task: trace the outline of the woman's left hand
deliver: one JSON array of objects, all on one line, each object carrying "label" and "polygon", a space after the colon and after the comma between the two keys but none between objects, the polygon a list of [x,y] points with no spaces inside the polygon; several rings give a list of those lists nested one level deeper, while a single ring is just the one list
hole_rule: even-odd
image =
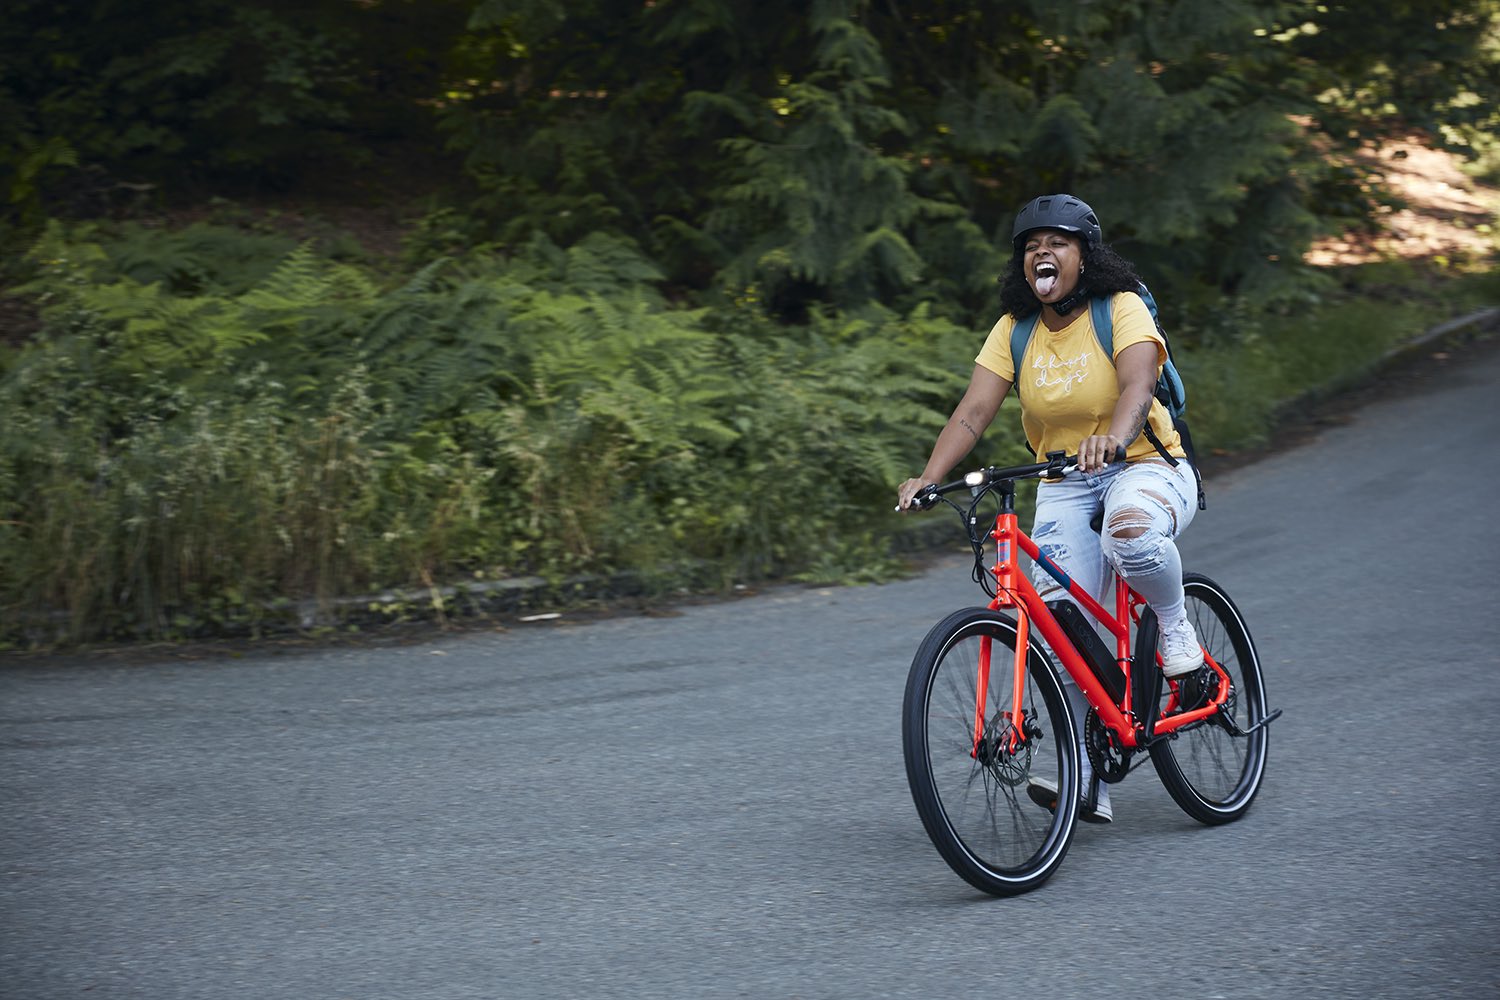
[{"label": "woman's left hand", "polygon": [[1101,470],[1116,460],[1117,453],[1125,444],[1115,435],[1094,435],[1081,440],[1078,449],[1078,469],[1083,472],[1092,472]]}]

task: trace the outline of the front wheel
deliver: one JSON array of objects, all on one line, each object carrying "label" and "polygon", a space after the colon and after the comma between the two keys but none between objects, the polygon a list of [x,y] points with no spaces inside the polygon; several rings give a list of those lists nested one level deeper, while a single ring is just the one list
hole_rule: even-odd
[{"label": "front wheel", "polygon": [[[955,612],[932,628],[917,651],[911,667],[903,707],[903,742],[908,781],[918,814],[934,846],[953,870],[978,890],[1006,897],[1036,888],[1054,873],[1069,848],[1077,820],[1079,763],[1070,710],[1056,674],[1034,639],[1028,645],[1019,719],[1013,719],[1016,631],[1014,622],[990,609],[973,608]],[[1032,800],[1026,789],[1035,780],[1058,790],[1056,809],[1046,809]]]},{"label": "front wheel", "polygon": [[[1268,728],[1251,729],[1267,717],[1266,698],[1260,665],[1251,636],[1239,611],[1222,588],[1205,576],[1189,573],[1184,578],[1187,612],[1205,651],[1228,675],[1231,690],[1219,714],[1179,730],[1173,738],[1151,745],[1151,759],[1166,790],[1187,814],[1211,826],[1236,820],[1247,811],[1260,787],[1268,754]],[[1177,694],[1165,685],[1163,713],[1171,712]]]}]

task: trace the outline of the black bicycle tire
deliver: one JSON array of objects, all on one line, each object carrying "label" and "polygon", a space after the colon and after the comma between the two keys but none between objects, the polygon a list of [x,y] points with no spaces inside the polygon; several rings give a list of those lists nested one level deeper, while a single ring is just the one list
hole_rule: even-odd
[{"label": "black bicycle tire", "polygon": [[[1249,810],[1263,783],[1269,751],[1269,729],[1263,726],[1244,737],[1236,737],[1211,719],[1193,730],[1150,746],[1151,760],[1166,791],[1186,814],[1207,825],[1218,825],[1238,820]],[[1236,681],[1236,723],[1244,730],[1266,719],[1267,709],[1264,680],[1256,648],[1242,614],[1223,588],[1203,574],[1185,574],[1184,584],[1191,611],[1195,601],[1212,613],[1220,631],[1206,636],[1202,621],[1195,623],[1201,640],[1222,663],[1230,658],[1214,652],[1215,642],[1221,653],[1232,649],[1234,659],[1227,666]],[[1212,794],[1199,787],[1179,758],[1186,758],[1192,749],[1213,740],[1215,746],[1233,748],[1235,740],[1244,740],[1245,756],[1231,787],[1224,795]]]},{"label": "black bicycle tire", "polygon": [[[927,634],[913,659],[903,704],[903,747],[909,786],[918,815],[935,848],[952,870],[974,887],[995,896],[1014,896],[1037,888],[1056,872],[1071,845],[1078,818],[1079,760],[1070,707],[1054,668],[1035,639],[1029,639],[1028,669],[1045,710],[1044,735],[1050,751],[1056,754],[1060,805],[1048,815],[1046,835],[1040,848],[1024,864],[1006,867],[992,863],[968,843],[946,811],[932,762],[929,725],[935,678],[946,653],[964,638],[986,633],[1008,651],[1015,649],[1016,625],[1010,618],[987,608],[970,608],[954,612],[935,625]],[[1002,659],[1009,665],[1009,652]]]}]

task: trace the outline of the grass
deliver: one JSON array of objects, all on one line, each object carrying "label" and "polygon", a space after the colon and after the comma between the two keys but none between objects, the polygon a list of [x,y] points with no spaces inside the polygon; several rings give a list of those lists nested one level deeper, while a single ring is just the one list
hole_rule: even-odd
[{"label": "grass", "polygon": [[1279,421],[1302,401],[1325,397],[1366,379],[1394,351],[1443,321],[1500,304],[1500,277],[1491,272],[1434,275],[1430,269],[1401,262],[1362,265],[1342,273],[1343,288],[1337,296],[1297,314],[1266,318],[1257,330],[1236,344],[1184,353],[1179,363],[1189,387],[1188,417],[1197,446],[1205,452],[1220,453],[1262,447],[1269,442]]}]

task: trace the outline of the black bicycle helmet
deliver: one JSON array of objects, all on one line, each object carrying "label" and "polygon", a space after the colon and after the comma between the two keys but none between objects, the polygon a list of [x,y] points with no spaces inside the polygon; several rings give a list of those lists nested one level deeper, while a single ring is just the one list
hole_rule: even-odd
[{"label": "black bicycle helmet", "polygon": [[1015,218],[1012,237],[1015,252],[1021,252],[1026,234],[1039,229],[1054,229],[1082,235],[1088,247],[1096,247],[1102,244],[1102,228],[1092,208],[1080,199],[1066,194],[1038,196],[1022,208]]}]

